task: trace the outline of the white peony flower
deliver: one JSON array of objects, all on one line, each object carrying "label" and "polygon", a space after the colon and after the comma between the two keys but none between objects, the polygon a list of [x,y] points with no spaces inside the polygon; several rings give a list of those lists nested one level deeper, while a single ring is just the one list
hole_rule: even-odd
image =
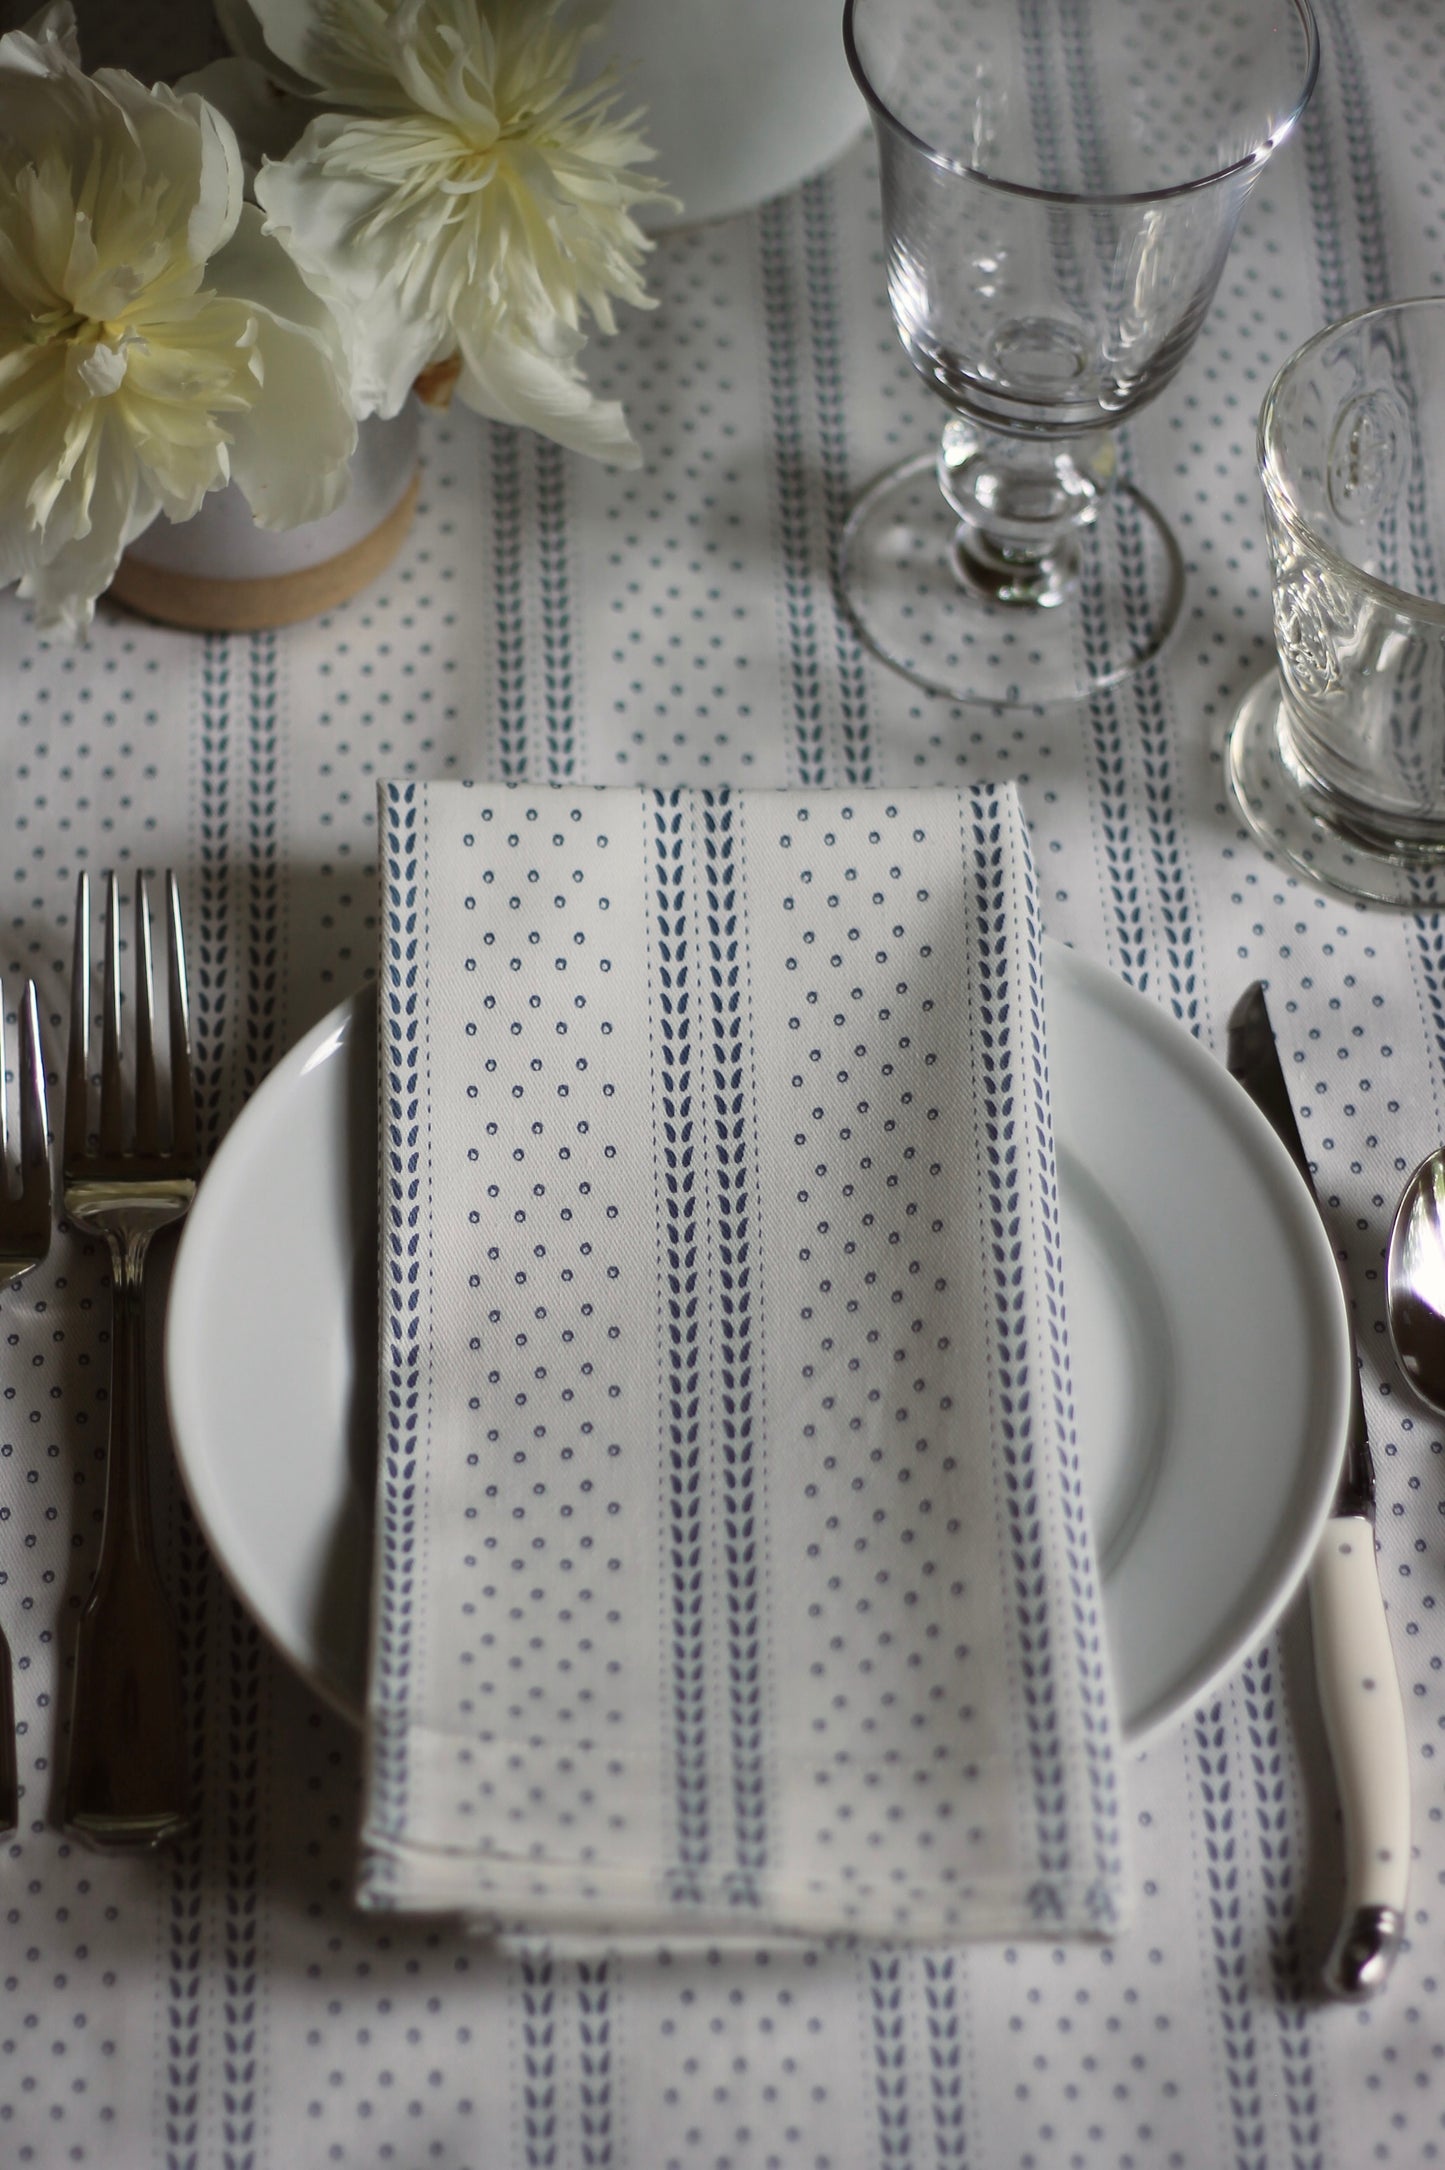
[{"label": "white peony flower", "polygon": [[623,466],[639,459],[619,404],[596,399],[580,372],[584,312],[606,333],[614,331],[613,299],[648,306],[639,271],[649,243],[631,214],[633,206],[661,191],[633,169],[651,155],[631,118],[614,118],[611,76],[574,83],[586,31],[561,0],[250,0],[268,47],[292,84],[304,77],[335,110],[314,119],[286,158],[262,166],[255,187],[269,225],[342,325],[358,412],[394,414],[424,371],[455,372],[458,396],[485,416],[531,427],[573,448]]},{"label": "white peony flower", "polygon": [[289,527],[327,512],[343,495],[355,432],[334,325],[243,198],[240,158],[232,128],[199,97],[146,87],[118,70],[82,73],[72,7],[64,0],[0,41],[0,584],[18,580],[42,627],[83,631],[126,546],[162,511],[185,521],[209,492],[235,479],[263,527]]}]

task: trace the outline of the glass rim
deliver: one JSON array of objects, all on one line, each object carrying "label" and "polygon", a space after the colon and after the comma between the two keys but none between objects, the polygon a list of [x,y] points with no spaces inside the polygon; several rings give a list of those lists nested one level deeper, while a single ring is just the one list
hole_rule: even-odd
[{"label": "glass rim", "polygon": [[1006,179],[935,148],[897,116],[874,88],[859,54],[853,24],[858,8],[871,0],[845,0],[843,34],[846,58],[855,81],[876,121],[882,121],[940,170],[973,180],[1003,193],[1062,206],[1141,205],[1166,202],[1204,191],[1263,164],[1289,136],[1309,101],[1316,84],[1320,62],[1319,35],[1310,0],[1288,0],[1306,39],[1306,53],[1302,82],[1293,104],[1273,134],[1241,157],[1205,175],[1153,188],[1117,191],[1092,191],[1064,189]]},{"label": "glass rim", "polygon": [[1262,487],[1278,520],[1296,536],[1302,537],[1327,570],[1403,614],[1445,629],[1445,599],[1424,596],[1368,572],[1324,539],[1307,515],[1298,509],[1292,490],[1285,489],[1285,465],[1269,440],[1269,426],[1288,378],[1326,342],[1370,320],[1410,315],[1422,309],[1445,312],[1445,294],[1422,294],[1363,308],[1323,326],[1289,355],[1274,376],[1262,400],[1256,432],[1256,455]]}]

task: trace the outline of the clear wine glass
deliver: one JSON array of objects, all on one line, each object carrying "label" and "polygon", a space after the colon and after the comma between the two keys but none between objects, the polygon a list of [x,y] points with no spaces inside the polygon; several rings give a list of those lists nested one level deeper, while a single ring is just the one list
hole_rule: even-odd
[{"label": "clear wine glass", "polygon": [[938,451],[912,455],[863,494],[845,528],[840,566],[843,591],[865,641],[911,680],[950,697],[1028,706],[1076,698],[1119,679],[1157,653],[1179,613],[1184,578],[1177,542],[1156,507],[1121,473],[1117,426],[1163,388],[1181,365],[1207,312],[1247,193],[1304,108],[1318,73],[1318,37],[1307,0],[847,0],[843,31],[850,66],[870,105],[879,150],[890,306],[908,358],[951,410]]}]

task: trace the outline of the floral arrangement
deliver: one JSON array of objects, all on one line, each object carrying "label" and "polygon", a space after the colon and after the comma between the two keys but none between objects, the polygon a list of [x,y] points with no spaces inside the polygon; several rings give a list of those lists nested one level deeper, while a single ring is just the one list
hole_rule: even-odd
[{"label": "floral arrangement", "polygon": [[220,12],[236,54],[176,87],[146,86],[117,69],[83,73],[70,0],[55,0],[23,30],[0,37],[0,585],[18,581],[43,627],[84,630],[126,547],[157,517],[190,518],[208,492],[236,482],[261,526],[290,527],[328,512],[344,493],[358,417],[395,414],[414,387],[434,400],[454,394],[482,415],[531,427],[574,449],[622,466],[639,458],[620,406],[592,394],[579,366],[588,320],[605,333],[615,330],[614,301],[648,305],[640,271],[649,245],[632,213],[660,189],[636,169],[650,155],[633,117],[617,118],[612,74],[578,80],[588,28],[568,0],[249,0],[231,0]]}]

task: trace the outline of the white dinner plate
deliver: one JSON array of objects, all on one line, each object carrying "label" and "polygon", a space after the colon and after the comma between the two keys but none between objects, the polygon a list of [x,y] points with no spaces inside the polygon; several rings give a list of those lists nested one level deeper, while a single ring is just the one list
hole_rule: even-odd
[{"label": "white dinner plate", "polygon": [[[1081,1468],[1100,1552],[1108,1639],[1124,1731],[1135,1742],[1205,1694],[1273,1622],[1302,1578],[1330,1503],[1343,1440],[1352,1360],[1341,1290],[1325,1232],[1284,1150],[1242,1091],[1187,1034],[1109,974],[1050,943],[1046,995]],[[362,1710],[375,1440],[375,1000],[367,993],[335,1010],[289,1054],[246,1106],[207,1172],[187,1224],[174,1275],[166,1331],[166,1388],[180,1465],[201,1527],[240,1596],[286,1657],[338,1708],[355,1717]]]}]

